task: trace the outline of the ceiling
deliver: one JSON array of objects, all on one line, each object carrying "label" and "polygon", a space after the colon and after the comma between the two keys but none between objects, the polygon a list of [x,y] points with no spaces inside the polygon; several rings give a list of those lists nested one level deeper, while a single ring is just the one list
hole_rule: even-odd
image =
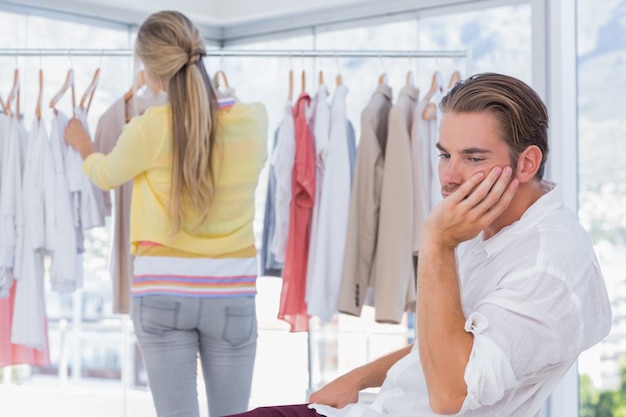
[{"label": "ceiling", "polygon": [[[497,4],[517,2],[513,0],[318,0],[314,1],[294,0],[176,0],[175,8],[190,17],[199,27],[207,40],[217,44],[225,45],[261,37],[275,36],[287,32],[308,30],[312,27],[357,24],[369,19],[397,19],[411,13],[417,15],[440,13],[450,9],[486,7],[486,3]],[[23,11],[27,9],[29,13],[60,13],[73,18],[94,18],[134,26],[139,25],[150,13],[160,10],[172,8],[172,0],[0,0],[0,8]]]}]

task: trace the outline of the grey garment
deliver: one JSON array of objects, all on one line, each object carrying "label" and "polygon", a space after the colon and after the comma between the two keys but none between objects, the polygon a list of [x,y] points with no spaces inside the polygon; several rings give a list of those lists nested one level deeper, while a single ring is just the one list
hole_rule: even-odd
[{"label": "grey garment", "polygon": [[197,385],[197,356],[200,355],[210,417],[217,417],[240,413],[247,410],[250,396],[257,341],[257,323],[254,297],[216,298],[184,297],[161,295],[151,295],[131,299],[131,315],[144,362],[155,407],[159,417],[199,417]]},{"label": "grey garment", "polygon": [[[276,185],[277,181],[273,166],[270,162],[268,177],[268,186],[266,198],[262,237],[262,242],[260,250],[260,276],[267,276],[282,277],[283,263],[276,260],[275,256],[270,249],[274,237],[276,226],[275,201]],[[274,138],[273,151],[275,151],[279,132],[277,128]]]},{"label": "grey garment", "polygon": [[354,178],[354,174],[356,154],[356,139],[354,127],[350,121],[347,122],[348,136],[348,148],[350,164],[351,183]]}]

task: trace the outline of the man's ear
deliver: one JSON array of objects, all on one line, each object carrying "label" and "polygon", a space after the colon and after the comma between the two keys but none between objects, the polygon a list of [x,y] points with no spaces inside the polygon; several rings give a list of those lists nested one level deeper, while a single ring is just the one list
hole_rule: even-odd
[{"label": "man's ear", "polygon": [[517,163],[517,177],[521,183],[529,182],[534,178],[540,166],[543,157],[542,152],[539,147],[535,145],[528,146],[519,156]]}]

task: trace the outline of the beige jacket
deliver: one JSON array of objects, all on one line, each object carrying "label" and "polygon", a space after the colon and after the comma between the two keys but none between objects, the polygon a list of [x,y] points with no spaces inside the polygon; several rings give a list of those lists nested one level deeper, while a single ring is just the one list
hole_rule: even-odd
[{"label": "beige jacket", "polygon": [[360,316],[368,287],[373,286],[373,279],[378,228],[379,213],[381,198],[381,189],[383,181],[384,151],[386,142],[389,111],[391,107],[392,91],[388,85],[380,85],[363,111],[361,117],[361,135],[356,157],[354,177],[351,192],[345,252],[338,304],[338,312]]},{"label": "beige jacket", "polygon": [[381,197],[374,287],[375,295],[375,321],[387,323],[399,323],[405,310],[413,308],[416,299],[415,278],[413,263],[413,194],[413,167],[411,155],[411,130],[414,111],[420,91],[412,85],[406,85],[400,92],[396,103],[390,111]]}]

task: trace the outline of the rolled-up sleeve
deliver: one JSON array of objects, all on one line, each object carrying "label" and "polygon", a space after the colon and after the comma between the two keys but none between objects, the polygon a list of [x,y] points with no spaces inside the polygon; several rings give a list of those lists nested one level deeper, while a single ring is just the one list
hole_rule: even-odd
[{"label": "rolled-up sleeve", "polygon": [[464,376],[467,387],[467,395],[459,414],[487,405],[492,405],[502,398],[506,391],[519,385],[509,360],[503,350],[483,333],[489,326],[488,318],[479,312],[473,312],[465,322],[465,330],[473,334],[474,338],[473,346]]}]

